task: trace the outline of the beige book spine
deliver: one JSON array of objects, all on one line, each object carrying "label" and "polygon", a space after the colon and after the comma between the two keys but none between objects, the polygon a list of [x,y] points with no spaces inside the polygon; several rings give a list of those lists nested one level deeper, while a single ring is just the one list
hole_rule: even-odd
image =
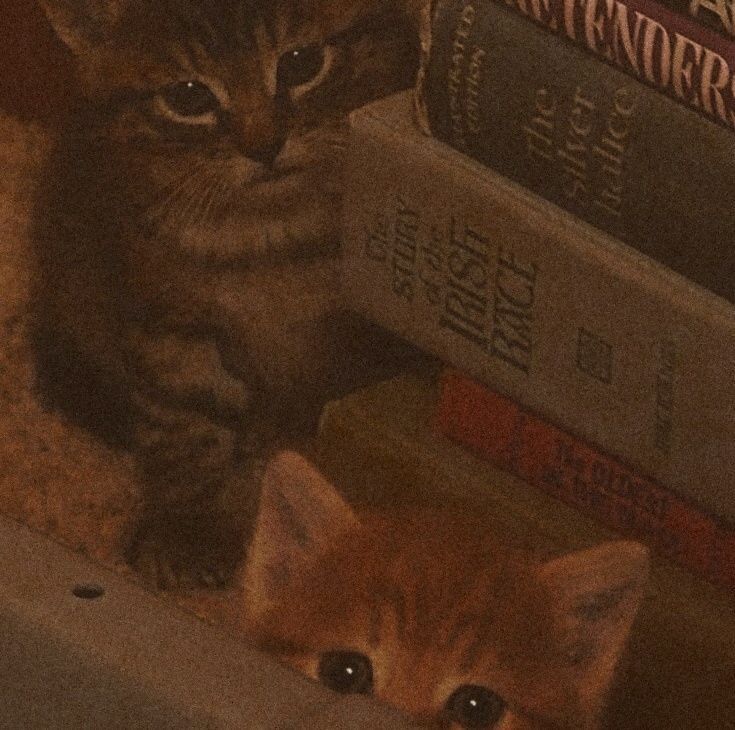
[{"label": "beige book spine", "polygon": [[410,93],[384,100],[354,113],[347,157],[343,283],[349,305],[564,429],[601,447],[631,467],[730,521],[735,520],[735,308],[722,299],[439,142],[425,137],[415,125]]}]

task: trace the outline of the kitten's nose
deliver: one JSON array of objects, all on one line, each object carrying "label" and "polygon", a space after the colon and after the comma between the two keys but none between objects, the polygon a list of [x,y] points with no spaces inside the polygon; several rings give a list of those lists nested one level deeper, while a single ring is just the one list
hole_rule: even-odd
[{"label": "kitten's nose", "polygon": [[276,159],[283,148],[287,137],[275,124],[271,126],[261,121],[261,125],[241,124],[232,126],[232,141],[239,152],[250,159],[260,163],[267,167],[272,167]]},{"label": "kitten's nose", "polygon": [[232,142],[243,155],[266,166],[272,166],[286,141],[286,121],[284,113],[276,99],[270,98],[263,94],[253,94],[249,97],[233,99],[233,104],[229,117],[229,131]]},{"label": "kitten's nose", "polygon": [[283,147],[286,139],[278,137],[272,140],[268,143],[260,147],[248,147],[242,148],[243,153],[249,158],[258,162],[268,167],[272,166]]}]

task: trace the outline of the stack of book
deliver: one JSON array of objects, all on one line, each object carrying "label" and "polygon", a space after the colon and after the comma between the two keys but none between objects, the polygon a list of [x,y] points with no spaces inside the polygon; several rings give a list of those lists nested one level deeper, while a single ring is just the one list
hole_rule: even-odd
[{"label": "stack of book", "polygon": [[[344,287],[352,307],[458,368],[445,374],[436,420],[439,430],[622,533],[647,541],[653,548],[715,582],[735,590],[735,246],[730,244],[735,232],[735,129],[697,112],[528,20],[516,9],[489,0],[435,0],[417,98],[403,93],[354,113],[346,179]],[[616,31],[609,45],[621,53],[634,41],[625,34],[623,2],[616,2]],[[558,28],[575,21],[576,4],[562,5],[547,23]],[[607,27],[602,8],[592,14],[596,34]],[[645,16],[636,10],[638,40],[647,34]]]},{"label": "stack of book", "polygon": [[[678,0],[553,1],[433,0],[423,39],[424,56],[418,89],[376,103],[353,114],[346,175],[344,289],[352,308],[439,357],[446,364],[437,385],[394,384],[351,397],[327,409],[322,422],[323,464],[342,484],[355,482],[355,498],[434,498],[448,489],[495,505],[495,515],[514,514],[509,529],[550,536],[549,545],[560,549],[615,535],[633,536],[651,545],[654,557],[653,597],[633,657],[625,698],[636,713],[612,727],[735,727],[735,382],[735,134],[735,43],[730,9],[715,3],[680,6]],[[365,459],[353,470],[340,455],[362,453]],[[646,691],[658,676],[662,683],[643,712]],[[401,407],[416,420],[398,416]]]},{"label": "stack of book", "polygon": [[[447,503],[481,514],[494,534],[508,534],[510,539],[523,542],[536,551],[553,554],[584,548],[615,537],[615,533],[582,513],[506,471],[494,467],[436,431],[432,426],[440,394],[434,373],[418,376],[408,374],[357,392],[328,405],[323,414],[315,451],[310,455],[330,479],[358,506],[386,507]],[[735,595],[654,553],[649,588],[640,612],[604,725],[607,730],[722,730],[735,727]]]}]

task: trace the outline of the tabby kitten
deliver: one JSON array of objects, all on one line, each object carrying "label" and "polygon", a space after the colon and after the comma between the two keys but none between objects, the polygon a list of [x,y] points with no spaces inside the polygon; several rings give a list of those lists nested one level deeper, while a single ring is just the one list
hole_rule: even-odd
[{"label": "tabby kitten", "polygon": [[153,583],[163,586],[222,583],[232,574],[256,500],[253,488],[265,454],[276,445],[297,442],[313,428],[323,401],[390,372],[407,354],[404,347],[344,311],[338,289],[340,158],[345,145],[346,116],[353,108],[413,84],[418,54],[417,33],[408,0],[40,0],[55,31],[75,55],[83,94],[61,126],[37,201],[35,235],[39,274],[35,293],[36,345],[40,391],[48,403],[135,453],[145,488],[145,511],[130,544],[129,558]]},{"label": "tabby kitten", "polygon": [[640,544],[626,541],[612,542],[544,562],[492,532],[477,518],[444,510],[356,515],[331,486],[302,457],[286,451],[273,459],[265,474],[254,537],[239,579],[247,596],[241,626],[257,646],[339,692],[371,694],[400,709],[421,724],[446,728],[549,729],[588,730],[599,727],[605,699],[639,604],[647,577],[648,551]]}]

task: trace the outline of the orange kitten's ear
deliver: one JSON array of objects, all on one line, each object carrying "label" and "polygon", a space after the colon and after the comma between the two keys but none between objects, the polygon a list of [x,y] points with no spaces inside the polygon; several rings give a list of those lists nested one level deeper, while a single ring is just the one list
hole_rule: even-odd
[{"label": "orange kitten's ear", "polygon": [[340,535],[358,525],[357,519],[349,506],[326,479],[304,458],[293,452],[285,451],[274,457],[267,467],[263,478],[259,509],[253,536],[248,552],[242,579],[248,598],[248,609],[253,619],[279,600],[292,581],[306,570],[333,545]]},{"label": "orange kitten's ear", "polygon": [[539,576],[551,592],[554,615],[564,648],[563,661],[578,674],[582,703],[593,716],[600,712],[617,664],[626,642],[645,589],[648,573],[648,550],[641,544],[630,541],[615,541],[552,560],[540,567]]},{"label": "orange kitten's ear", "polygon": [[129,0],[38,0],[57,36],[70,48],[75,55],[83,55],[105,40],[116,26]]}]

